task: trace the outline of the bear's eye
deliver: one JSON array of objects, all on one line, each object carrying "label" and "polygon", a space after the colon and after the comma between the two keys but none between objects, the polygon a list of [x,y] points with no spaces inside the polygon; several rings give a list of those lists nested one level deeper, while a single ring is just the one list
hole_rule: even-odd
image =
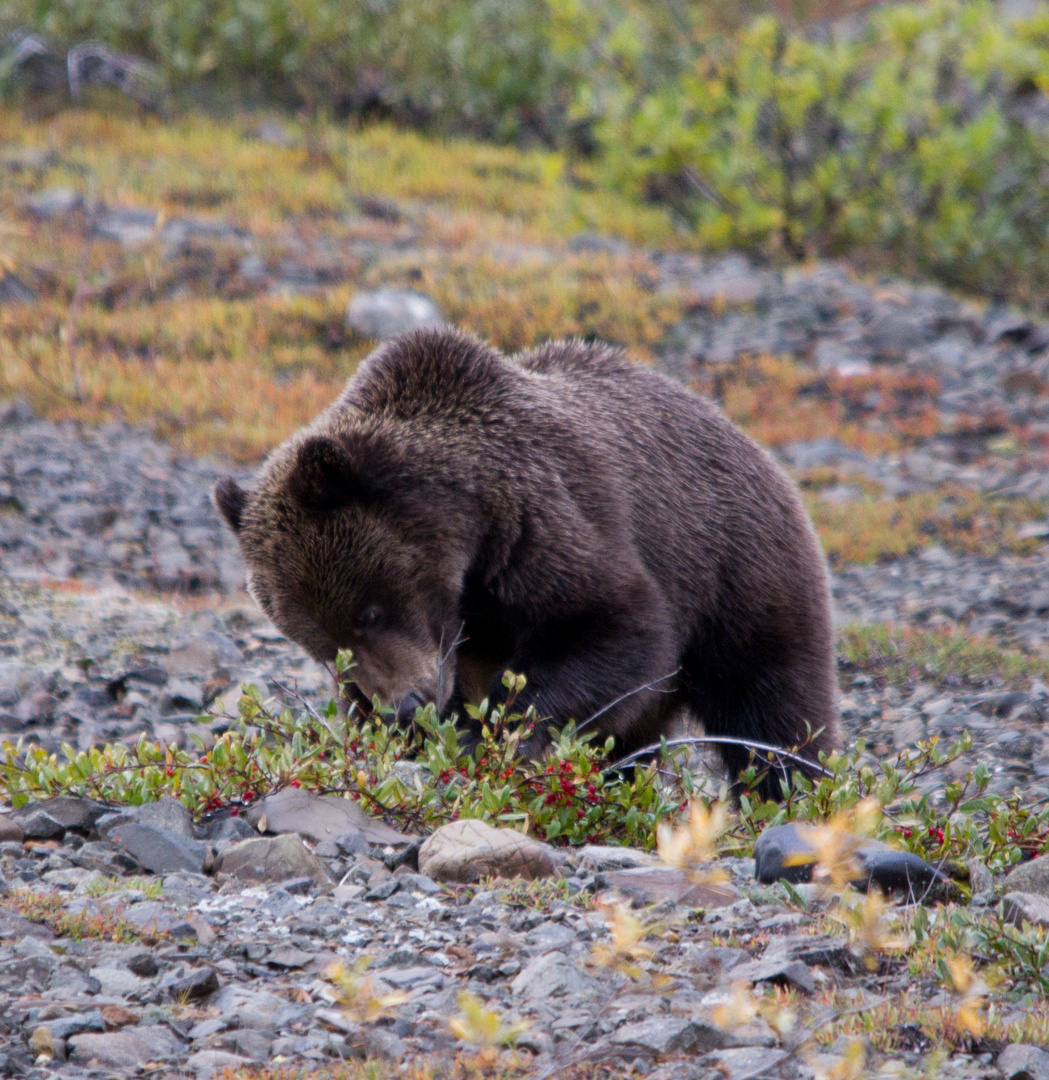
[{"label": "bear's eye", "polygon": [[365,630],[373,628],[381,621],[381,610],[378,605],[372,604],[362,609],[358,616],[356,623],[357,630]]}]

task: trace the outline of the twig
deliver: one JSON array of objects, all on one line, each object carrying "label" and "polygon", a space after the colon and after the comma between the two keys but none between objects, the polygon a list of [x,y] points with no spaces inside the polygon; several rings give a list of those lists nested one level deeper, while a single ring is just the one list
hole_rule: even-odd
[{"label": "twig", "polygon": [[618,769],[630,764],[645,756],[661,749],[664,744],[668,747],[683,745],[720,745],[725,744],[742,746],[756,752],[772,753],[783,759],[789,759],[805,769],[816,771],[826,777],[833,777],[833,773],[809,758],[774,745],[728,736],[694,736],[667,740],[650,744],[620,759],[609,766],[610,769]]},{"label": "twig", "polygon": [[85,292],[84,282],[90,251],[96,211],[94,173],[89,177],[86,204],[85,231],[77,267],[73,294],[70,305],[65,330],[67,350],[73,381],[73,397],[78,404],[83,402],[82,383],[76,353],[76,322]]},{"label": "twig", "polygon": [[[577,726],[576,731],[580,731],[619,704],[631,697],[648,689],[654,689],[658,684],[674,677],[682,670],[679,668],[650,682],[633,688],[600,709],[586,720]],[[674,693],[670,688],[666,690],[656,690],[655,692],[665,694]]]}]

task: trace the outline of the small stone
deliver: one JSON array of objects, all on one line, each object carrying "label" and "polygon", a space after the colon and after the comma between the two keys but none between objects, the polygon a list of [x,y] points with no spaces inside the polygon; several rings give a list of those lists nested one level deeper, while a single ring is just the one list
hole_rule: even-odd
[{"label": "small stone", "polygon": [[729,1034],[713,1024],[701,1023],[681,1016],[659,1016],[620,1027],[612,1037],[612,1043],[633,1050],[641,1050],[656,1055],[663,1055],[679,1051],[689,1053],[710,1051],[733,1045]]},{"label": "small stone", "polygon": [[307,876],[318,886],[330,886],[331,880],[323,861],[305,847],[298,835],[286,834],[274,837],[261,837],[236,843],[222,854],[218,866],[219,871],[245,881],[278,883],[289,879]]},{"label": "small stone", "polygon": [[555,861],[549,846],[538,842],[512,829],[498,829],[480,820],[469,819],[451,822],[439,828],[424,841],[419,852],[419,870],[435,881],[476,882],[485,877],[522,878],[531,880],[552,876],[555,872]]},{"label": "small stone", "polygon": [[[946,882],[944,875],[916,855],[895,849],[881,842],[854,836],[853,858],[860,873],[853,883],[865,888],[873,884],[887,892],[900,891],[921,899],[935,888],[942,888]],[[796,883],[810,882],[817,855],[812,826],[788,824],[766,828],[755,844],[754,852],[756,880],[768,884],[780,880]]]},{"label": "small stone", "polygon": [[194,873],[202,873],[208,854],[207,846],[201,842],[171,830],[136,824],[124,824],[110,830],[108,838],[126,851],[147,870],[159,874],[183,870]]},{"label": "small stone", "polygon": [[1037,1046],[1028,1044],[1016,1043],[1006,1046],[998,1056],[996,1064],[1005,1080],[1049,1080],[1049,1053]]},{"label": "small stone", "polygon": [[969,872],[969,886],[972,896],[994,893],[994,879],[986,865],[978,859],[971,859],[966,862],[966,866]]},{"label": "small stone", "polygon": [[144,951],[131,956],[124,965],[133,973],[143,978],[149,978],[157,974],[158,968],[156,958],[152,952]]},{"label": "small stone", "polygon": [[386,845],[408,844],[410,838],[368,815],[353,801],[335,796],[320,796],[299,788],[288,787],[254,804],[247,816],[250,823],[256,827],[264,816],[268,833],[296,833],[316,843],[325,840],[336,840],[349,834],[360,834],[370,843]]},{"label": "small stone", "polygon": [[137,1024],[141,1018],[139,1013],[122,1005],[110,1004],[101,1007],[99,1011],[107,1029],[116,1029]]},{"label": "small stone", "polygon": [[29,1041],[30,1049],[37,1055],[55,1056],[55,1042],[53,1034],[47,1026],[41,1025],[34,1030]]},{"label": "small stone", "polygon": [[809,967],[803,962],[784,956],[765,956],[759,960],[743,963],[732,967],[731,981],[768,982],[791,985],[804,992],[810,994],[815,992],[815,983]]},{"label": "small stone", "polygon": [[125,967],[117,967],[99,966],[90,970],[90,976],[98,981],[99,987],[99,992],[107,996],[127,998],[141,994],[149,985],[147,980],[138,976]]},{"label": "small stone", "polygon": [[739,899],[738,895],[728,886],[699,884],[693,883],[684,871],[668,866],[652,866],[619,870],[602,875],[606,884],[631,899],[643,904],[667,901],[686,907],[715,909],[727,906]]},{"label": "small stone", "polygon": [[24,834],[23,830],[19,824],[11,818],[9,814],[4,813],[0,815],[0,843],[5,842],[15,842],[21,844],[24,838]]},{"label": "small stone", "polygon": [[266,958],[267,963],[274,966],[287,969],[303,968],[315,959],[315,955],[291,945],[283,945],[270,950]]},{"label": "small stone", "polygon": [[65,827],[58,821],[42,810],[34,808],[20,816],[18,823],[22,829],[25,840],[45,840],[59,838],[64,835]]},{"label": "small stone", "polygon": [[775,1049],[755,1048],[745,1048],[718,1050],[704,1058],[704,1064],[716,1068],[718,1076],[728,1080],[741,1080],[769,1075],[772,1069],[790,1056],[788,1051]]},{"label": "small stone", "polygon": [[401,883],[399,879],[392,876],[379,882],[365,893],[364,898],[367,901],[377,901],[386,900],[399,890]]},{"label": "small stone", "polygon": [[250,1059],[227,1051],[219,1050],[202,1050],[190,1056],[185,1063],[185,1068],[189,1070],[197,1080],[208,1080],[229,1070],[238,1070],[252,1064]]},{"label": "small stone", "polygon": [[110,811],[107,807],[90,799],[66,796],[56,796],[40,803],[38,808],[53,819],[63,825],[65,829],[85,833],[90,832],[101,817]]},{"label": "small stone", "polygon": [[561,953],[554,952],[536,956],[514,979],[510,987],[514,994],[533,1000],[569,995],[594,993],[599,987],[595,980]]},{"label": "small stone", "polygon": [[1032,893],[1042,896],[1049,897],[1049,856],[1044,855],[1016,867],[1006,876],[1002,884],[1003,892],[1008,893],[1013,892]]},{"label": "small stone", "polygon": [[404,968],[385,969],[381,976],[382,980],[396,989],[417,989],[424,987],[439,989],[443,987],[444,979],[440,972],[432,967],[415,966]]},{"label": "small stone", "polygon": [[439,328],[446,325],[440,310],[431,298],[414,290],[391,289],[381,289],[356,293],[349,303],[346,315],[347,325],[364,338],[386,339],[408,331],[429,328]]},{"label": "small stone", "polygon": [[1005,894],[1001,903],[1001,914],[1003,921],[1020,927],[1025,921],[1034,926],[1049,927],[1049,898],[1036,894],[1017,891],[1012,891]]},{"label": "small stone", "polygon": [[84,1063],[95,1062],[99,1065],[117,1068],[135,1068],[147,1062],[177,1057],[183,1045],[168,1028],[160,1025],[146,1027],[126,1028],[122,1030],[100,1034],[90,1033],[75,1035],[69,1040],[71,1061]]},{"label": "small stone", "polygon": [[217,973],[210,967],[193,968],[187,973],[168,983],[165,988],[167,996],[176,1001],[199,1001],[209,996],[219,989],[219,981]]},{"label": "small stone", "polygon": [[132,248],[141,246],[153,238],[158,220],[157,212],[152,210],[128,207],[112,207],[100,214],[94,226],[96,234],[104,238],[116,240],[124,246]]},{"label": "small stone", "polygon": [[212,841],[225,840],[234,842],[245,839],[253,838],[258,836],[258,832],[244,817],[225,817],[208,823],[203,830],[203,838]]},{"label": "small stone", "polygon": [[45,941],[52,941],[55,935],[45,926],[17,915],[12,912],[0,909],[0,939],[24,941],[28,938],[33,938]]},{"label": "small stone", "polygon": [[579,865],[595,871],[611,871],[651,866],[662,866],[660,859],[654,854],[636,849],[609,845],[587,845],[579,848]]},{"label": "small stone", "polygon": [[44,220],[48,220],[67,215],[82,207],[83,201],[81,195],[70,188],[60,187],[49,187],[33,195],[29,200],[28,205],[31,212],[37,217]]}]

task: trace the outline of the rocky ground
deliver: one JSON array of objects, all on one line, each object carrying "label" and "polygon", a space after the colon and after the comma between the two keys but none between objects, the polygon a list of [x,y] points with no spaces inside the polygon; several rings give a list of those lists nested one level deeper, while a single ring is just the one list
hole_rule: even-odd
[{"label": "rocky ground", "polygon": [[[536,1075],[561,1075],[576,1058],[609,1061],[614,1075],[751,1078],[833,1075],[761,1016],[719,1028],[711,1018],[734,982],[782,982],[832,1014],[900,988],[909,976],[901,964],[867,972],[847,947],[809,934],[822,915],[789,907],[784,893],[754,883],[752,862],[729,859],[731,895],[669,894],[643,856],[588,850],[559,855],[553,885],[496,889],[438,883],[420,869],[415,847],[351,830],[322,837],[297,824],[314,849],[255,834],[243,821],[209,833],[182,816],[130,824],[163,830],[167,862],[83,806],[21,816],[0,848],[2,889],[46,894],[26,923],[9,907],[0,917],[0,1067],[10,1076],[207,1076],[243,1062],[325,1063],[333,1059],[450,1054],[457,1042],[447,1024],[463,989],[530,1027],[517,1044]],[[21,401],[0,405],[0,733],[58,749],[146,735],[184,745],[199,712],[231,708],[241,683],[253,682],[278,697],[328,700],[330,676],[279,635],[243,594],[240,556],[209,502],[209,488],[228,468],[220,462],[184,459],[140,430],[115,424],[89,430],[37,418]],[[1006,498],[1049,498],[1049,473],[1036,453],[1018,453],[1002,435],[1021,427],[1035,444],[1049,432],[1049,326],[1011,312],[963,304],[940,290],[891,282],[875,285],[829,263],[782,276],[739,259],[652,256],[663,280],[691,296],[690,313],[663,345],[666,369],[713,392],[740,359],[760,352],[793,356],[833,380],[861,379],[874,370],[929,376],[941,422],[919,447],[879,457],[822,436],[784,443],[777,452],[798,475],[835,471],[821,497],[847,506],[868,483],[893,496],[960,488]],[[835,569],[834,594],[840,621],[967,629],[1036,655],[1049,637],[1049,522],[1036,518],[1023,525],[1035,551],[1025,555],[964,555],[935,544],[916,556]],[[948,678],[891,680],[846,668],[841,709],[848,739],[863,736],[880,759],[934,734],[973,733],[975,759],[993,768],[993,791],[1020,789],[1031,802],[1049,797],[1049,762],[1044,752],[1049,685],[1027,677],[1021,689]],[[620,890],[657,903],[655,916],[673,925],[649,968],[666,977],[654,982],[594,963],[594,949],[609,942],[609,876],[633,864],[652,879]],[[407,997],[374,1023],[341,1005],[325,972],[337,958],[350,968],[368,955],[374,981],[351,1007],[397,992]],[[1022,1075],[988,1046],[947,1060],[944,1076]],[[242,843],[273,844],[240,867],[228,852]],[[902,1035],[896,1059],[914,1064],[925,1048]],[[878,432],[878,404],[859,402],[857,417]],[[1029,1054],[1029,1075],[1048,1075],[1045,1062]],[[103,936],[84,935],[83,917]]]}]

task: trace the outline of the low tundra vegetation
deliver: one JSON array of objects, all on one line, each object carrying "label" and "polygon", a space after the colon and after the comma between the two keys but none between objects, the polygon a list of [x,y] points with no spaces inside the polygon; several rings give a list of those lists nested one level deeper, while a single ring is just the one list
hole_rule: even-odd
[{"label": "low tundra vegetation", "polygon": [[[471,709],[483,732],[479,745],[468,753],[454,724],[438,718],[432,706],[420,709],[407,727],[395,728],[381,710],[282,708],[247,686],[225,732],[191,752],[144,739],[132,747],[116,744],[55,755],[22,743],[2,745],[0,793],[15,806],[56,794],[84,795],[111,803],[138,803],[171,794],[200,817],[246,814],[262,797],[288,787],[348,797],[389,823],[425,832],[456,817],[481,818],[558,844],[624,843],[651,848],[698,883],[717,884],[720,856],[748,854],[763,828],[791,821],[810,824],[816,862],[809,891],[783,884],[765,887],[761,895],[809,914],[808,932],[846,936],[863,971],[880,980],[907,970],[910,988],[865,998],[844,997],[835,988],[819,988],[811,1003],[780,987],[754,992],[741,984],[713,1018],[725,1027],[761,1018],[799,1055],[828,1051],[841,1066],[840,1076],[864,1076],[865,1045],[881,1054],[918,1050],[941,1054],[1049,1037],[1049,933],[1039,927],[1006,925],[993,905],[892,906],[877,893],[859,894],[850,886],[854,838],[871,836],[918,854],[955,878],[952,901],[968,898],[966,859],[977,857],[996,873],[1048,848],[1049,808],[988,794],[989,769],[980,762],[962,771],[972,742],[964,735],[947,748],[935,738],[889,760],[871,760],[861,741],[845,754],[824,756],[819,778],[796,776],[782,803],[763,801],[752,792],[753,768],[733,809],[723,783],[702,773],[685,746],[665,741],[649,764],[619,764],[612,739],[601,744],[581,723],[555,734],[547,757],[534,763],[516,755],[539,718],[514,706],[525,679],[507,672],[505,704]],[[594,908],[609,925],[587,962],[615,979],[613,994],[659,994],[666,981],[664,947],[681,940],[673,918],[574,891],[569,881],[482,883],[514,906],[546,908],[554,900]],[[521,1026],[498,1005],[466,994],[449,1028],[463,1047],[450,1074],[479,1078],[528,1075],[528,1062],[512,1050]],[[66,916],[59,898],[15,893],[5,905],[66,935],[131,939],[118,910],[100,920]],[[358,1022],[397,1012],[401,997],[376,993],[363,962],[328,972],[337,1001]],[[560,1075],[599,1076],[581,1062],[565,1059]],[[949,775],[935,798],[921,794],[932,777]],[[765,935],[738,941],[757,955]],[[346,1066],[346,1077],[383,1075]],[[337,667],[345,676],[353,659],[344,653]],[[714,944],[737,945],[732,934]]]},{"label": "low tundra vegetation", "polygon": [[[539,719],[531,709],[522,714],[513,704],[525,678],[506,673],[507,701],[468,707],[481,726],[482,740],[468,751],[453,720],[438,718],[433,705],[418,710],[412,723],[398,727],[378,708],[367,715],[352,707],[342,716],[334,700],[324,709],[279,707],[250,685],[243,690],[237,715],[209,747],[200,735],[193,751],[144,738],[132,746],[115,743],[80,751],[67,746],[61,756],[22,742],[5,742],[0,749],[0,793],[15,806],[59,794],[80,795],[115,804],[136,804],[169,795],[179,799],[198,817],[245,814],[266,795],[290,787],[347,797],[399,827],[424,832],[456,818],[478,818],[559,844],[608,843],[654,848],[660,828],[672,823],[697,799],[707,804],[726,798],[723,782],[689,756],[694,739],[671,739],[654,746],[651,762],[619,761],[612,738],[600,743],[584,722],[553,733],[550,749],[539,762],[517,754]],[[817,779],[796,774],[783,802],[762,801],[750,788],[761,765],[745,773],[738,812],[721,821],[711,853],[747,854],[763,827],[790,821],[824,821],[874,799],[881,810],[875,835],[941,864],[978,856],[997,872],[1047,848],[1049,807],[1026,808],[1020,799],[987,794],[991,772],[982,761],[942,787],[942,800],[919,794],[920,781],[935,773],[960,773],[972,741],[964,734],[948,747],[935,738],[884,762],[870,759],[861,740],[846,753],[825,757]]]}]

